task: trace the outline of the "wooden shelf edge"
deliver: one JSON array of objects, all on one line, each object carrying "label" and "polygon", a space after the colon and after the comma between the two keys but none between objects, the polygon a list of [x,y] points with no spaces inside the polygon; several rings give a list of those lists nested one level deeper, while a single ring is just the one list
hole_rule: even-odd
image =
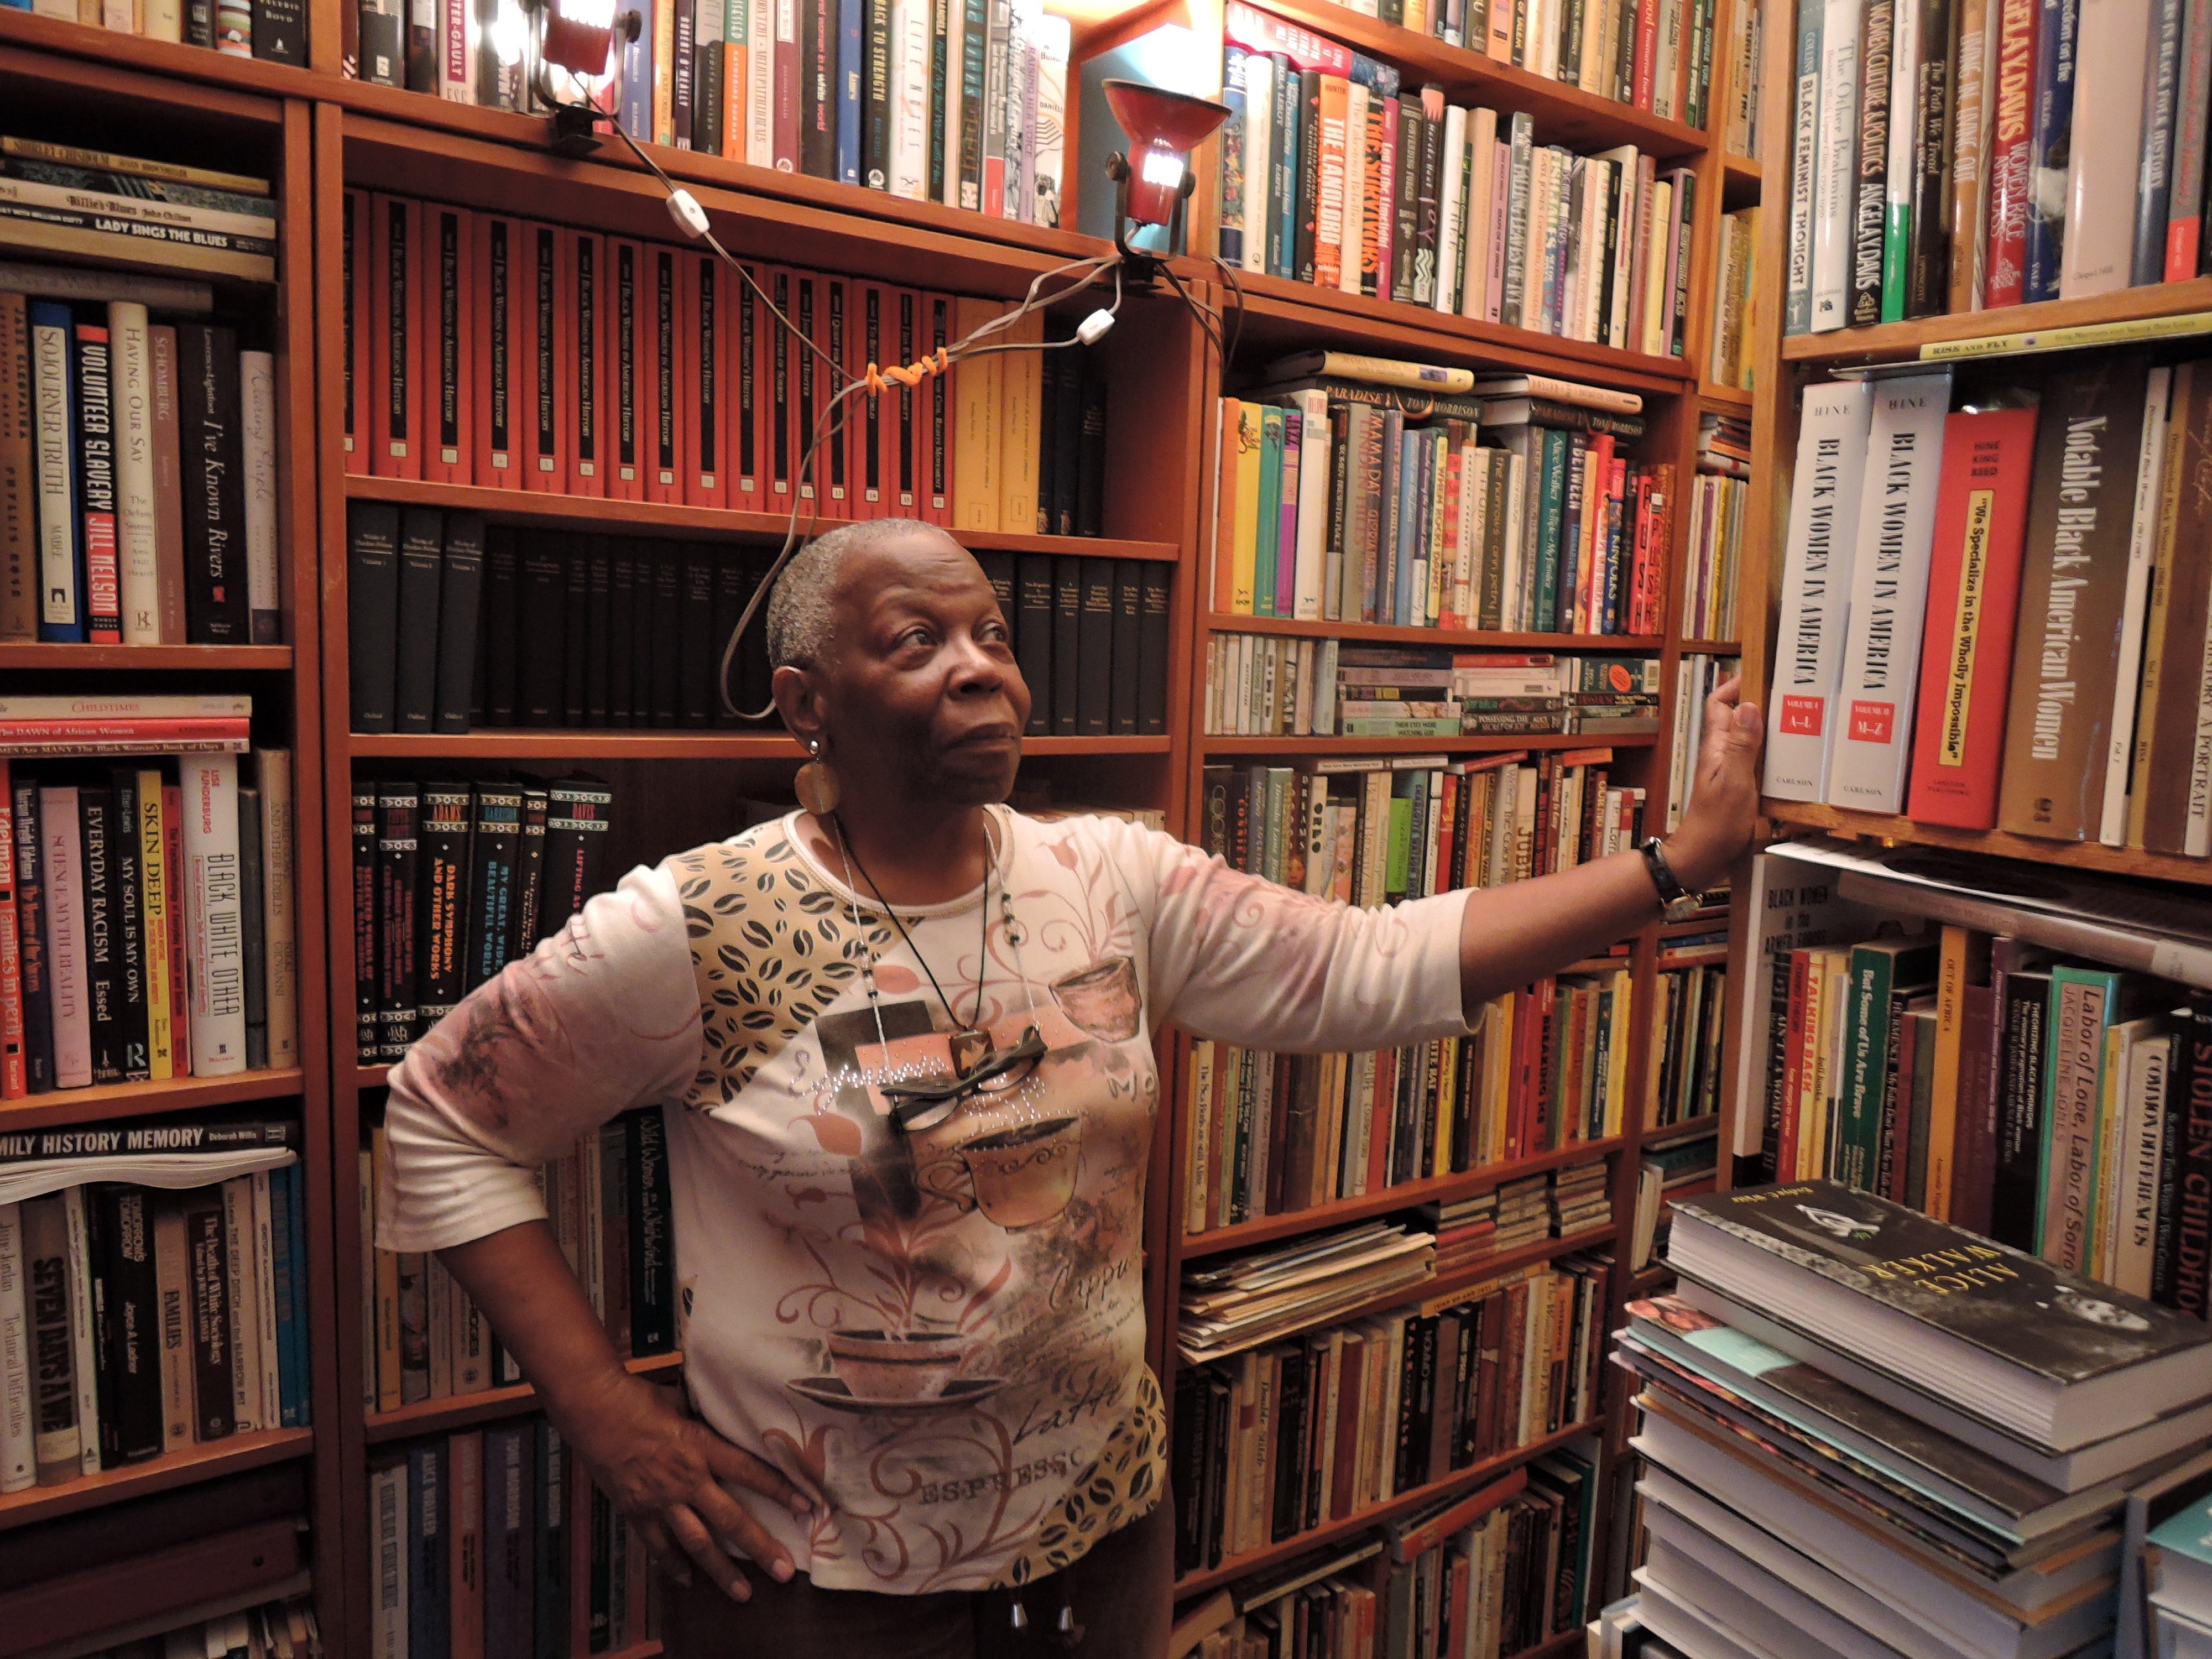
[{"label": "wooden shelf edge", "polygon": [[1400,1185],[1361,1196],[1184,1236],[1181,1254],[1186,1261],[1356,1221],[1432,1201],[1447,1202],[1470,1197],[1529,1176],[1608,1157],[1623,1148],[1626,1138],[1619,1135],[1576,1143],[1516,1161]]},{"label": "wooden shelf edge", "polygon": [[1194,746],[1204,755],[1376,755],[1560,750],[1590,748],[1649,748],[1658,743],[1657,734],[1545,734],[1468,735],[1449,738],[1241,737],[1206,736],[1194,738]]},{"label": "wooden shelf edge", "polygon": [[192,1078],[54,1091],[0,1103],[0,1132],[30,1129],[114,1117],[168,1113],[301,1095],[306,1088],[305,1073],[300,1068],[251,1072],[207,1079]]},{"label": "wooden shelf edge", "polygon": [[[347,751],[356,758],[513,760],[665,759],[746,759],[799,762],[805,756],[796,741],[781,732],[701,732],[599,728],[502,728],[463,734],[350,734]],[[1173,740],[1167,736],[1038,737],[1023,738],[1024,757],[1062,755],[1167,755],[1173,750]]]},{"label": "wooden shelf edge", "polygon": [[[530,1413],[538,1408],[534,1387],[526,1383],[469,1395],[428,1400],[387,1412],[365,1413],[365,1439],[371,1445],[471,1426],[474,1425]],[[635,1376],[649,1376],[681,1368],[684,1355],[676,1352],[625,1360],[625,1369]]]},{"label": "wooden shelf edge", "polygon": [[181,670],[233,672],[263,671],[289,672],[295,664],[291,646],[113,646],[14,641],[0,642],[0,669],[78,670]]},{"label": "wooden shelf edge", "polygon": [[307,1428],[274,1430],[230,1437],[82,1478],[65,1485],[32,1488],[0,1498],[0,1532],[112,1503],[312,1454],[315,1431]]},{"label": "wooden shelf edge", "polygon": [[1915,844],[2028,861],[2059,865],[2114,875],[2170,881],[2199,886],[2212,885],[2212,860],[2082,843],[2049,842],[1996,830],[1968,830],[1923,823],[1905,817],[1854,811],[1820,804],[1761,799],[1760,811],[1775,823],[1819,830],[1839,836]]},{"label": "wooden shelf edge", "polygon": [[1402,1493],[1293,1537],[1224,1559],[1218,1566],[1188,1574],[1176,1580],[1174,1593],[1178,1602],[1352,1537],[1370,1527],[1383,1524],[1456,1492],[1472,1489],[1571,1443],[1577,1437],[1602,1431],[1602,1419],[1593,1419],[1566,1426],[1538,1440]]},{"label": "wooden shelf edge", "polygon": [[1409,646],[1458,647],[1585,653],[1662,650],[1664,636],[1499,632],[1334,621],[1315,621],[1208,612],[1201,616],[1200,625],[1213,632],[1248,633],[1365,641]]},{"label": "wooden shelf edge", "polygon": [[283,118],[276,98],[325,98],[333,78],[303,67],[281,64],[15,9],[0,7],[0,45],[82,61],[134,76],[155,76],[190,84],[175,87],[166,101],[204,106],[212,100],[217,113],[276,126]]},{"label": "wooden shelf edge", "polygon": [[2081,299],[2054,301],[1785,337],[1781,343],[1784,361],[1809,366],[1857,364],[1917,357],[1923,346],[2108,323],[2158,319],[2212,309],[2212,277],[2200,276],[2180,283],[2152,284]]},{"label": "wooden shelf edge", "polygon": [[1680,654],[1701,653],[1720,656],[1733,656],[1741,655],[1742,649],[1741,643],[1734,641],[1720,641],[1685,639],[1679,643],[1678,650]]},{"label": "wooden shelf edge", "polygon": [[[641,529],[707,531],[724,536],[783,539],[792,526],[788,514],[568,495],[489,487],[349,474],[343,478],[345,498],[483,513],[501,523],[568,527],[604,526],[611,533],[630,533]],[[1175,562],[1181,551],[1174,543],[1105,538],[1057,537],[1000,532],[952,531],[957,541],[972,550],[997,550]],[[800,519],[801,536],[836,528],[848,520]]]}]

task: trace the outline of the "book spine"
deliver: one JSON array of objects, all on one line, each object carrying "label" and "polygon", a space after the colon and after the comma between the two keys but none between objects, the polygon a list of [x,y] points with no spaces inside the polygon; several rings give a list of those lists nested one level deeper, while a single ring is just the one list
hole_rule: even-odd
[{"label": "book spine", "polygon": [[1997,33],[1984,252],[1984,303],[1990,307],[2022,303],[2027,296],[2027,231],[2032,184],[2039,43],[2038,0],[1992,0],[1997,7]]},{"label": "book spine", "polygon": [[228,754],[181,757],[179,763],[184,793],[183,836],[193,1076],[213,1078],[245,1070],[245,974],[240,865],[237,763]]},{"label": "book spine", "polygon": [[40,588],[37,634],[43,641],[75,641],[87,639],[76,550],[78,533],[73,430],[71,321],[66,305],[35,300],[27,307],[32,386],[33,450],[36,475],[37,568]]},{"label": "book spine", "polygon": [[[2071,131],[2077,41],[2078,0],[2038,0],[2036,9],[2035,77],[2028,161],[2030,180],[2036,181],[2055,172],[2061,173]],[[2055,188],[2047,191],[2033,182],[2027,198],[2022,299],[2029,304],[2059,296],[2063,254],[2065,195]]]}]

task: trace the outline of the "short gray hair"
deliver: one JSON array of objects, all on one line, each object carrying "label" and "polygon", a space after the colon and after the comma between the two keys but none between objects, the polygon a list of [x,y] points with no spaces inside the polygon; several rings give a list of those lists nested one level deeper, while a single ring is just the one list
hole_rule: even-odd
[{"label": "short gray hair", "polygon": [[953,540],[943,528],[911,518],[860,520],[838,527],[807,544],[796,552],[778,578],[769,601],[766,619],[766,643],[771,667],[813,667],[828,653],[832,644],[834,599],[840,569],[847,556],[917,532]]}]

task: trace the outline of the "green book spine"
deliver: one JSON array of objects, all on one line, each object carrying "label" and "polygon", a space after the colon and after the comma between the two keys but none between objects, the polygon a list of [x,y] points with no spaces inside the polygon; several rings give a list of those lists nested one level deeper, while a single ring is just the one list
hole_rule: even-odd
[{"label": "green book spine", "polygon": [[2052,967],[2046,1042],[2036,1249],[2044,1260],[2070,1271],[2087,1272],[2101,1152],[2099,1115],[2104,1057],[2104,1031],[2113,1022],[2122,991],[2122,975],[2115,972],[2061,964]]},{"label": "green book spine", "polygon": [[1261,411],[1261,443],[1260,469],[1260,496],[1255,540],[1255,615],[1264,617],[1273,615],[1275,578],[1279,526],[1280,489],[1284,449],[1283,410],[1270,407]]},{"label": "green book spine", "polygon": [[1270,768],[1267,775],[1265,852],[1262,873],[1269,881],[1282,882],[1286,853],[1289,814],[1288,789],[1291,775],[1289,769]]},{"label": "green book spine", "polygon": [[1389,841],[1384,884],[1387,896],[1401,896],[1406,892],[1411,842],[1413,804],[1410,797],[1394,795],[1389,803]]},{"label": "green book spine", "polygon": [[1856,948],[1851,954],[1843,1086],[1839,1092],[1844,1109],[1838,1127],[1835,1178],[1857,1190],[1873,1190],[1879,1152],[1881,1104],[1888,1039],[1888,1020],[1893,963],[1887,951]]},{"label": "green book spine", "polygon": [[1538,536],[1533,617],[1547,623],[1555,617],[1566,490],[1567,434],[1553,428],[1542,429],[1540,529]]}]

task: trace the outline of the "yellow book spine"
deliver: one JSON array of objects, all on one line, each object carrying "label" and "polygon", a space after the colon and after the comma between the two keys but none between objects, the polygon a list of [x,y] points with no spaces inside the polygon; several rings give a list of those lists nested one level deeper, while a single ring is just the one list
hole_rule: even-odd
[{"label": "yellow book spine", "polygon": [[[1002,374],[999,440],[1001,465],[1000,529],[1012,533],[1043,533],[1044,527],[1038,521],[1039,502],[1038,473],[1041,425],[1042,358],[1036,350],[1018,349],[997,355]],[[1043,337],[1042,315],[1033,313],[1006,330],[1003,337],[1019,345],[1041,346]]]},{"label": "yellow book spine", "polygon": [[1232,576],[1232,613],[1238,615],[1255,614],[1256,540],[1261,489],[1262,409],[1249,402],[1240,404],[1237,444],[1237,506]]},{"label": "yellow book spine", "polygon": [[[952,480],[955,526],[960,530],[996,532],[1001,528],[998,418],[1001,370],[1007,355],[994,353],[958,362],[952,370],[955,453]],[[963,338],[1000,313],[997,303],[989,300],[963,297],[955,300],[954,336]]]},{"label": "yellow book spine", "polygon": [[673,113],[673,82],[676,63],[674,6],[656,6],[652,10],[653,80],[652,106],[653,142],[672,146],[675,141]]},{"label": "yellow book spine", "polygon": [[168,905],[161,775],[158,770],[148,769],[137,773],[137,789],[140,805],[140,857],[149,1077],[154,1081],[169,1080],[174,1074],[173,1012],[169,996],[171,973],[168,944]]},{"label": "yellow book spine", "polygon": [[1936,1051],[1933,1069],[1925,1172],[1924,1212],[1939,1222],[1949,1220],[1958,1118],[1958,1091],[1963,1033],[1963,995],[1966,982],[1971,941],[1967,929],[1946,926],[1942,932],[1936,994]]}]

